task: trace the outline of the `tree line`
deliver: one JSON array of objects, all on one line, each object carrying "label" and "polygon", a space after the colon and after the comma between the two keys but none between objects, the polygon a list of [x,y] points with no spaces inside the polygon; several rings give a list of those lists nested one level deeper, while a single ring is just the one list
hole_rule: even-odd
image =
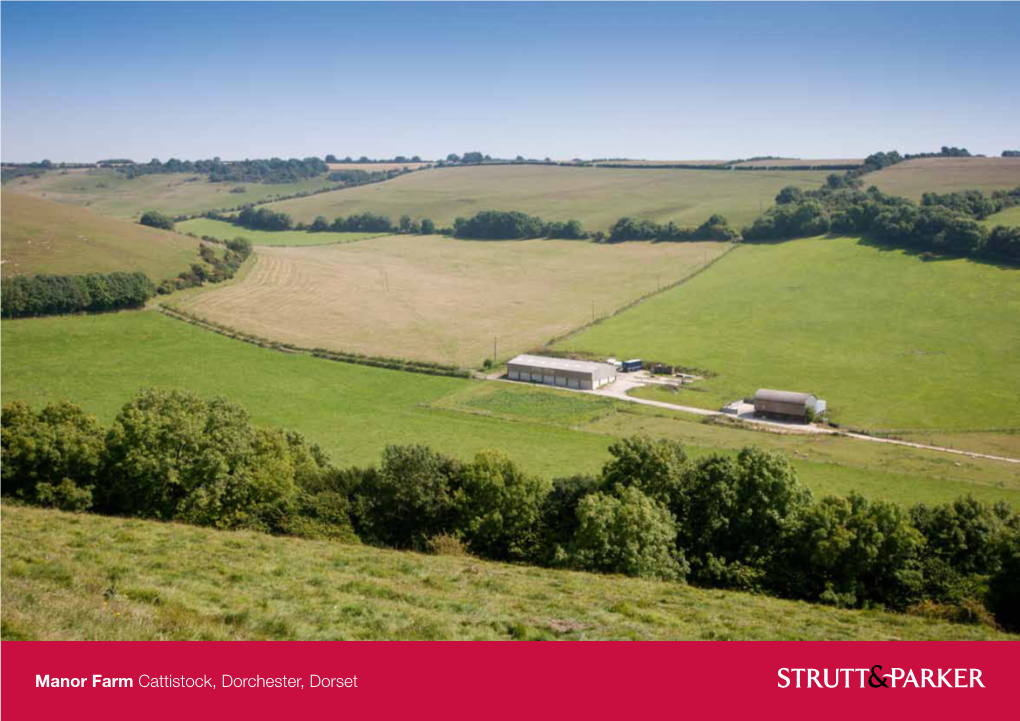
[{"label": "tree line", "polygon": [[687,582],[717,588],[748,590],[844,607],[882,607],[963,622],[994,623],[1020,629],[1020,516],[1005,504],[989,505],[968,497],[946,504],[903,507],[857,495],[814,499],[783,455],[747,447],[734,457],[715,454],[693,460],[677,442],[637,437],[615,442],[600,474],[547,479],[526,471],[500,451],[481,451],[465,462],[417,445],[387,447],[378,466],[336,468],[321,449],[294,432],[255,426],[243,408],[222,398],[207,400],[184,392],[143,390],[124,406],[109,428],[66,401],[35,411],[21,401],[5,405],[2,412],[2,492],[6,498],[58,508],[184,522],[227,529],[244,528],[308,538],[335,539],[417,551],[454,550],[493,560]]},{"label": "tree line", "polygon": [[582,239],[589,237],[578,220],[570,220],[562,222],[545,222],[542,218],[517,211],[497,211],[491,210],[480,212],[470,218],[457,217],[450,232],[454,237],[463,238],[495,240],[539,238]]},{"label": "tree line", "polygon": [[210,182],[246,182],[276,184],[290,183],[319,176],[329,171],[328,165],[321,159],[316,157],[283,159],[277,158],[225,162],[217,157],[209,160],[180,160],[173,157],[164,163],[155,157],[148,163],[117,166],[115,171],[129,178],[133,178],[151,174],[194,173],[207,175]]},{"label": "tree line", "polygon": [[0,305],[4,317],[11,318],[90,312],[102,312],[141,307],[157,292],[151,280],[143,272],[112,272],[108,273],[91,273],[80,275],[57,275],[43,274],[32,276],[18,276],[4,280],[0,288]]},{"label": "tree line", "polygon": [[926,193],[920,205],[905,198],[885,194],[873,186],[864,191],[859,177],[831,175],[823,188],[807,191],[794,187],[784,188],[776,197],[776,204],[750,226],[743,229],[742,236],[747,241],[778,240],[824,234],[828,232],[866,234],[884,244],[938,254],[1012,261],[1020,261],[1020,228],[999,226],[990,230],[978,221],[1020,202],[1020,188],[1009,191],[997,191],[988,196],[976,190],[948,194]]},{"label": "tree line", "polygon": [[420,156],[416,155],[409,157],[398,155],[391,159],[372,159],[364,155],[356,160],[351,156],[347,156],[341,159],[331,153],[325,156],[325,163],[338,164],[342,163],[351,164],[374,164],[379,163],[383,164],[400,163],[418,163],[423,162]]},{"label": "tree line", "polygon": [[[216,283],[231,279],[252,251],[252,245],[246,238],[240,237],[223,242],[207,236],[199,248],[201,263],[192,263],[188,270],[182,272],[174,278],[164,280],[157,288],[158,294],[167,294],[190,287],[198,287],[207,282]],[[222,254],[218,254],[214,246],[223,246]]]},{"label": "tree line", "polygon": [[611,227],[608,240],[614,242],[637,240],[655,240],[672,242],[706,240],[731,241],[740,237],[738,232],[729,227],[727,220],[719,214],[713,214],[709,219],[696,228],[682,227],[671,221],[665,224],[660,224],[647,220],[638,220],[628,217],[621,218]]}]

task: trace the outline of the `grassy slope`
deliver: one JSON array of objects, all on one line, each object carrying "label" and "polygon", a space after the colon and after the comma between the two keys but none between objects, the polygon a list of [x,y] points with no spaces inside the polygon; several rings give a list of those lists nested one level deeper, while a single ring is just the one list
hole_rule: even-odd
[{"label": "grassy slope", "polygon": [[85,209],[54,203],[24,195],[4,191],[0,200],[2,207],[3,263],[2,278],[40,273],[75,274],[90,272],[131,271],[140,270],[156,281],[176,275],[198,260],[198,241],[180,234],[150,228],[128,221],[104,217]]},{"label": "grassy slope", "polygon": [[298,429],[323,446],[338,464],[373,464],[386,444],[420,442],[463,458],[483,448],[502,448],[529,469],[550,476],[597,471],[608,457],[607,446],[617,438],[640,432],[679,439],[697,456],[717,448],[729,453],[745,445],[760,445],[788,453],[805,483],[818,494],[858,491],[899,502],[944,501],[969,492],[989,501],[1004,499],[1020,507],[1020,470],[995,462],[952,458],[943,454],[908,450],[836,438],[822,439],[784,436],[709,426],[682,415],[582,395],[515,384],[472,381],[389,371],[286,354],[243,344],[149,311],[86,317],[19,320],[0,323],[5,354],[2,369],[3,403],[22,398],[35,405],[62,398],[73,399],[108,423],[123,403],[141,387],[185,388],[206,396],[220,394],[245,405],[258,423]]},{"label": "grassy slope", "polygon": [[919,201],[924,192],[936,192],[943,193],[971,189],[981,190],[987,193],[994,190],[1006,190],[1020,186],[1020,158],[926,158],[906,161],[863,177],[866,186],[875,185],[884,192],[909,197]]},{"label": "grassy slope", "polygon": [[996,429],[1020,427],[1020,377],[1015,366],[1020,350],[1017,320],[1020,315],[1020,277],[1015,270],[961,260],[925,262],[902,252],[868,247],[853,239],[817,238],[772,245],[745,245],[721,260],[708,273],[564,341],[561,347],[596,351],[620,357],[646,357],[714,371],[719,375],[698,385],[708,392],[682,392],[677,402],[715,408],[765,387],[814,392],[827,399],[833,417],[844,424],[875,429]]},{"label": "grassy slope", "polygon": [[202,218],[177,223],[176,228],[180,233],[193,233],[200,236],[208,236],[222,240],[228,240],[240,237],[248,238],[254,245],[265,246],[304,246],[336,244],[357,241],[386,235],[381,233],[339,232],[322,232],[312,233],[304,231],[261,231],[240,227],[228,222]]},{"label": "grassy slope", "polygon": [[519,210],[551,220],[580,219],[589,230],[605,229],[624,215],[663,221],[673,220],[686,225],[698,225],[714,213],[723,213],[735,228],[756,218],[761,207],[771,205],[776,194],[787,184],[815,188],[824,183],[825,172],[803,172],[655,170],[508,165],[434,169],[408,175],[383,183],[274,204],[272,208],[290,213],[298,220],[312,221],[316,215],[330,217],[370,211],[395,217],[405,213],[415,218],[431,217],[439,225],[450,224],[458,215],[467,216],[483,210]]},{"label": "grassy slope", "polygon": [[1020,226],[1020,205],[1008,208],[985,219],[984,224],[990,228],[1001,225],[1011,227],[1016,227]]},{"label": "grassy slope", "polygon": [[703,590],[675,584],[497,564],[461,557],[437,557],[350,545],[216,531],[177,525],[2,506],[2,638],[48,640],[232,640],[236,639],[371,640],[627,639],[922,640],[947,639],[1009,640],[1016,638],[981,627],[954,625],[887,613],[846,611],[740,593]]},{"label": "grassy slope", "polygon": [[593,312],[602,315],[692,274],[732,246],[721,242],[600,244],[568,240],[469,241],[437,236],[402,235],[326,247],[260,249],[253,271],[242,283],[201,295],[181,306],[202,318],[263,337],[303,346],[478,367],[493,354],[493,338],[497,336],[499,357],[509,358],[590,322]]},{"label": "grassy slope", "polygon": [[[204,175],[186,173],[148,175],[129,180],[114,170],[91,170],[51,171],[37,179],[15,180],[4,186],[5,190],[28,194],[62,203],[87,206],[98,213],[135,219],[147,210],[159,210],[172,215],[197,213],[209,210],[229,208],[274,197],[335,186],[325,176],[289,184],[232,183],[209,183]],[[238,187],[246,188],[244,193],[229,192]]]}]

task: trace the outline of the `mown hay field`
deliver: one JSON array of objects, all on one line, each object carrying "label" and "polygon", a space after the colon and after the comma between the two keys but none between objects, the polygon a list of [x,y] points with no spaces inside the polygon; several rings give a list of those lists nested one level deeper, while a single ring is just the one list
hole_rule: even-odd
[{"label": "mown hay field", "polygon": [[726,243],[629,243],[610,245],[565,240],[467,241],[442,236],[387,236],[351,244],[301,248],[260,248],[254,268],[241,283],[200,295],[182,304],[181,308],[202,318],[255,335],[306,347],[479,367],[492,353],[495,338],[498,358],[506,358],[539,345],[656,290],[686,277],[733,246]]},{"label": "mown hay field", "polygon": [[620,217],[629,216],[663,222],[671,220],[683,225],[698,225],[715,213],[723,214],[735,228],[750,222],[773,203],[775,195],[788,184],[806,188],[820,187],[828,173],[820,171],[720,171],[599,168],[532,165],[480,166],[430,169],[380,183],[347,190],[272,204],[271,209],[288,212],[297,220],[310,222],[320,215],[331,218],[365,212],[379,213],[395,219],[405,213],[416,219],[430,218],[441,226],[451,224],[457,216],[470,216],[482,210],[520,211],[551,220],[579,219],[589,231],[606,230]]},{"label": "mown hay field", "polygon": [[281,231],[270,231],[254,230],[238,226],[226,221],[202,218],[176,223],[176,229],[181,233],[192,233],[202,237],[207,236],[224,241],[242,237],[250,240],[253,245],[291,247],[296,246],[327,245],[358,241],[382,236],[384,233],[358,232],[321,232],[311,233],[303,230]]},{"label": "mown hay field", "polygon": [[723,640],[1010,640],[1016,637],[981,626],[966,626],[877,611],[849,611],[743,593],[706,590],[674,583],[491,563],[461,556],[434,556],[355,545],[274,537],[248,532],[226,532],[169,523],[66,513],[4,504],[0,509],[4,531],[0,639],[9,640]]},{"label": "mown hay field", "polygon": [[719,261],[709,272],[559,343],[560,348],[663,361],[711,371],[716,375],[679,394],[674,402],[711,408],[751,395],[760,387],[816,393],[827,400],[832,418],[845,425],[876,430],[999,430],[1020,428],[1020,324],[1020,270],[961,259],[928,261],[902,251],[871,247],[854,238],[812,238],[770,245],[743,245]]},{"label": "mown hay field", "polygon": [[87,209],[55,203],[4,190],[0,199],[2,243],[2,278],[7,279],[18,275],[51,274],[79,274],[91,272],[141,271],[156,281],[175,276],[199,260],[199,241],[187,236],[143,226],[133,222],[99,215]]},{"label": "mown hay field", "polygon": [[973,189],[989,193],[995,190],[1008,190],[1020,186],[1020,158],[989,157],[985,158],[924,158],[908,160],[862,177],[866,186],[874,185],[886,193],[908,197],[918,201],[925,192],[936,192],[943,193]]},{"label": "mown hay field", "polygon": [[19,399],[37,406],[62,399],[72,400],[108,424],[129,398],[143,387],[188,389],[204,397],[222,396],[245,405],[256,423],[298,430],[323,447],[338,465],[376,463],[387,443],[422,443],[465,460],[486,447],[503,450],[529,470],[550,477],[597,472],[609,456],[606,448],[617,439],[640,433],[679,440],[694,457],[713,452],[731,454],[750,444],[786,453],[804,483],[817,495],[857,492],[907,505],[921,501],[942,502],[970,493],[989,502],[1005,500],[1020,508],[1020,466],[831,436],[781,435],[704,422],[693,416],[584,394],[506,382],[482,381],[424,375],[342,363],[259,348],[150,311],[4,321],[0,326],[5,360],[1,369],[4,404]]},{"label": "mown hay field", "polygon": [[192,173],[155,174],[129,179],[111,169],[75,169],[63,171],[50,171],[37,178],[17,179],[4,185],[4,189],[62,203],[86,206],[97,213],[135,219],[148,210],[158,210],[172,216],[201,213],[210,210],[229,208],[291,194],[338,187],[337,183],[328,180],[327,175],[294,183],[278,184],[243,183],[210,183],[205,175]]}]

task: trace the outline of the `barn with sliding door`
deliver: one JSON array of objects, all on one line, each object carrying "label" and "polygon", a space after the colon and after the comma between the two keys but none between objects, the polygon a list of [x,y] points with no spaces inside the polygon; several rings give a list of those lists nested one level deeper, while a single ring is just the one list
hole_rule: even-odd
[{"label": "barn with sliding door", "polygon": [[508,379],[578,389],[591,390],[601,387],[616,380],[616,368],[614,364],[573,360],[530,355],[519,355],[508,362]]}]

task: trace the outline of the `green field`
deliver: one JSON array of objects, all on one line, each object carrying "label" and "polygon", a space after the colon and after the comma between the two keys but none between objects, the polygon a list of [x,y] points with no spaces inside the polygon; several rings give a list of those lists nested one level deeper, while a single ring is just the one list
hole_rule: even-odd
[{"label": "green field", "polygon": [[738,171],[656,170],[513,165],[433,169],[415,173],[382,183],[274,204],[271,208],[290,213],[295,219],[310,222],[320,214],[330,219],[368,211],[396,218],[405,213],[416,219],[428,217],[440,225],[450,224],[458,216],[469,216],[483,210],[518,210],[550,220],[578,219],[590,230],[605,230],[624,215],[664,222],[673,220],[682,225],[698,225],[714,213],[722,213],[736,229],[754,220],[762,209],[770,206],[779,190],[788,185],[817,189],[824,181],[825,171]]},{"label": "green field", "polygon": [[596,352],[621,358],[640,357],[708,370],[718,374],[680,393],[673,402],[711,408],[752,395],[759,387],[814,392],[828,401],[831,418],[847,426],[872,429],[998,430],[1020,428],[1020,378],[1015,369],[1020,353],[1020,276],[1016,270],[958,259],[927,262],[901,251],[874,248],[850,238],[815,238],[770,245],[744,245],[716,263],[709,272],[561,342],[560,348]]},{"label": "green field", "polygon": [[280,231],[261,231],[240,227],[229,222],[203,218],[176,223],[176,229],[181,233],[193,233],[199,236],[207,236],[221,240],[229,240],[239,237],[248,238],[254,246],[304,246],[337,244],[362,240],[387,235],[382,233],[335,232]]},{"label": "green field", "polygon": [[54,203],[4,190],[0,203],[2,210],[2,277],[6,279],[17,275],[52,274],[78,274],[90,272],[141,271],[156,281],[175,276],[199,260],[199,241],[183,235],[143,226],[136,223],[102,216],[85,209]]},{"label": "green field", "polygon": [[5,354],[2,369],[3,403],[21,398],[35,405],[68,397],[109,423],[124,402],[141,387],[183,388],[205,396],[222,395],[246,406],[257,423],[298,429],[328,451],[338,465],[376,463],[385,444],[419,442],[465,459],[482,448],[501,448],[530,470],[551,476],[597,471],[608,457],[607,448],[616,438],[641,433],[681,440],[695,456],[715,450],[731,453],[746,445],[757,445],[788,453],[802,479],[817,494],[845,494],[852,490],[906,504],[921,501],[945,501],[970,492],[987,501],[1007,500],[1020,508],[1020,466],[832,437],[787,436],[703,423],[693,417],[575,393],[515,384],[446,378],[357,366],[268,350],[226,338],[150,311],[92,316],[3,321],[0,326]]},{"label": "green field", "polygon": [[924,158],[905,161],[876,172],[867,174],[862,178],[866,186],[874,185],[886,193],[908,197],[918,201],[925,192],[943,193],[973,189],[989,193],[995,190],[1008,190],[1020,186],[1020,158],[983,157],[969,158]]},{"label": "green field", "polygon": [[1020,205],[1008,208],[985,219],[984,224],[990,228],[1001,225],[1012,227],[1020,227]]},{"label": "green field", "polygon": [[[129,179],[113,170],[103,169],[78,169],[65,171],[50,171],[35,179],[18,179],[4,185],[4,189],[27,194],[61,203],[86,206],[101,214],[135,219],[148,210],[159,210],[170,215],[194,214],[216,209],[230,208],[271,198],[336,186],[326,175],[294,183],[280,184],[236,183],[210,183],[204,175],[190,173],[156,174]],[[237,188],[243,188],[244,192],[232,193]]]},{"label": "green field", "polygon": [[546,640],[695,640],[1012,640],[1016,637],[981,626],[956,625],[875,611],[850,611],[741,593],[704,590],[678,584],[483,562],[467,557],[433,556],[341,544],[218,531],[174,524],[69,513],[2,505],[2,640]]}]

